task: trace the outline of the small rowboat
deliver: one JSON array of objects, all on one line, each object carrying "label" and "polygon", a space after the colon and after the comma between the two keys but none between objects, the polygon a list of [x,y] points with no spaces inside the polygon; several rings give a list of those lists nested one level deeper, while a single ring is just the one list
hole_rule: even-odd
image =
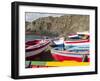
[{"label": "small rowboat", "polygon": [[52,39],[52,42],[53,46],[58,47],[64,47],[64,38],[62,37],[60,38]]},{"label": "small rowboat", "polygon": [[54,39],[53,41],[55,45],[59,45],[64,43],[64,38],[62,37],[63,38]]},{"label": "small rowboat", "polygon": [[77,34],[69,34],[68,37],[70,39],[89,39],[90,36],[88,32],[77,32]]},{"label": "small rowboat", "polygon": [[86,50],[84,49],[89,50],[89,45],[88,44],[86,45],[67,45],[66,44],[65,49],[70,50],[78,50],[76,49],[81,50]]},{"label": "small rowboat", "polygon": [[84,46],[88,45],[89,47],[89,41],[90,43],[89,39],[85,40],[81,40],[71,41],[64,41],[64,45],[67,46]]},{"label": "small rowboat", "polygon": [[77,32],[77,34],[79,34],[90,35],[88,31],[83,31],[85,32]]},{"label": "small rowboat", "polygon": [[[89,62],[89,51],[85,51],[85,52],[70,52],[70,51],[58,51],[58,50],[51,50],[52,55],[54,59],[58,61],[70,60],[69,61],[78,61],[78,62],[87,61]],[[86,59],[85,59],[86,58]],[[84,59],[85,59],[85,60]]]},{"label": "small rowboat", "polygon": [[82,52],[90,50],[89,49],[89,47],[84,47],[86,48],[82,47],[84,48],[80,47],[79,47],[75,46],[77,47],[66,48],[67,50],[73,52],[71,51],[76,52],[80,52],[81,51]]},{"label": "small rowboat", "polygon": [[34,41],[30,41],[26,42],[25,46],[26,44],[25,48],[26,54],[25,56],[27,57],[34,56],[42,52],[43,51],[49,46],[50,42],[49,40],[32,40]]},{"label": "small rowboat", "polygon": [[68,38],[73,39],[79,39],[81,38],[77,35],[79,34],[70,34],[69,33]]}]

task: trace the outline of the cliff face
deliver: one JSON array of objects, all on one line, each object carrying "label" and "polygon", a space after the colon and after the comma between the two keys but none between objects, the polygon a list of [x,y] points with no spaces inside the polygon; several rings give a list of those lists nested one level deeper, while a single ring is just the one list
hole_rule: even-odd
[{"label": "cliff face", "polygon": [[53,36],[67,36],[69,34],[79,32],[85,31],[89,31],[89,16],[87,15],[63,15],[65,16],[56,17],[52,17],[52,16],[40,18],[31,22],[25,22],[26,33],[27,31],[32,33],[34,34],[37,33],[44,35]]}]

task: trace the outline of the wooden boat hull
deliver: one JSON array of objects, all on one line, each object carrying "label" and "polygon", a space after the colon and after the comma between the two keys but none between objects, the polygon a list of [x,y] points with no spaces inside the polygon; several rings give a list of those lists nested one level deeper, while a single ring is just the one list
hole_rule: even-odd
[{"label": "wooden boat hull", "polygon": [[56,39],[52,40],[53,44],[57,46],[63,46],[64,42],[64,38],[58,38],[60,39]]},{"label": "wooden boat hull", "polygon": [[73,35],[69,35],[68,38],[73,39],[79,39],[81,38],[77,35],[79,34],[71,34]]},{"label": "wooden boat hull", "polygon": [[65,48],[66,46],[69,47],[67,46],[71,46],[84,47],[89,47],[89,40],[82,40],[78,41],[64,41]]},{"label": "wooden boat hull", "polygon": [[34,56],[42,52],[43,51],[47,48],[48,48],[48,47],[50,43],[49,41],[44,42],[46,43],[39,44],[35,46],[34,45],[27,48],[26,48],[25,52],[26,50],[25,57],[29,57]]},{"label": "wooden boat hull", "polygon": [[69,33],[68,38],[73,39],[89,39],[90,36],[89,33],[83,32],[77,32],[77,34],[70,34]]},{"label": "wooden boat hull", "polygon": [[69,51],[75,51],[73,52],[77,51],[76,52],[82,51],[80,52],[89,51],[89,47],[70,47],[72,48],[68,47],[70,48],[65,48]]},{"label": "wooden boat hull", "polygon": [[80,54],[76,53],[76,54],[71,52],[67,53],[69,52],[65,53],[64,53],[52,51],[52,55],[55,60],[60,61],[68,60],[71,61],[75,61],[82,62],[83,60],[84,55],[87,55],[87,61],[89,62],[90,61],[88,53],[86,54]]}]

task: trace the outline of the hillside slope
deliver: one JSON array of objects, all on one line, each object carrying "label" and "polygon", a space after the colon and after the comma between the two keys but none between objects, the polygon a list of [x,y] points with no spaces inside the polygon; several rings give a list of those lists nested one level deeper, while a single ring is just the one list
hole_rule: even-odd
[{"label": "hillside slope", "polygon": [[41,35],[56,36],[67,36],[69,34],[78,32],[89,31],[89,16],[87,15],[62,15],[64,16],[56,17],[49,16],[47,17],[43,17],[35,20],[31,22],[26,22],[25,24],[26,32],[32,32],[30,33],[35,34],[37,33]]}]

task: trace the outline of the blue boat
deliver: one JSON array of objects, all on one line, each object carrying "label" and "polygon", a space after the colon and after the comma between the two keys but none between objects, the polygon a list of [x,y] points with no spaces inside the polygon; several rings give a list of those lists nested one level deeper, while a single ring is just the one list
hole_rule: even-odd
[{"label": "blue boat", "polygon": [[89,48],[89,45],[66,45],[65,48],[67,49],[76,47],[74,48],[84,48],[82,49],[87,48]]}]

